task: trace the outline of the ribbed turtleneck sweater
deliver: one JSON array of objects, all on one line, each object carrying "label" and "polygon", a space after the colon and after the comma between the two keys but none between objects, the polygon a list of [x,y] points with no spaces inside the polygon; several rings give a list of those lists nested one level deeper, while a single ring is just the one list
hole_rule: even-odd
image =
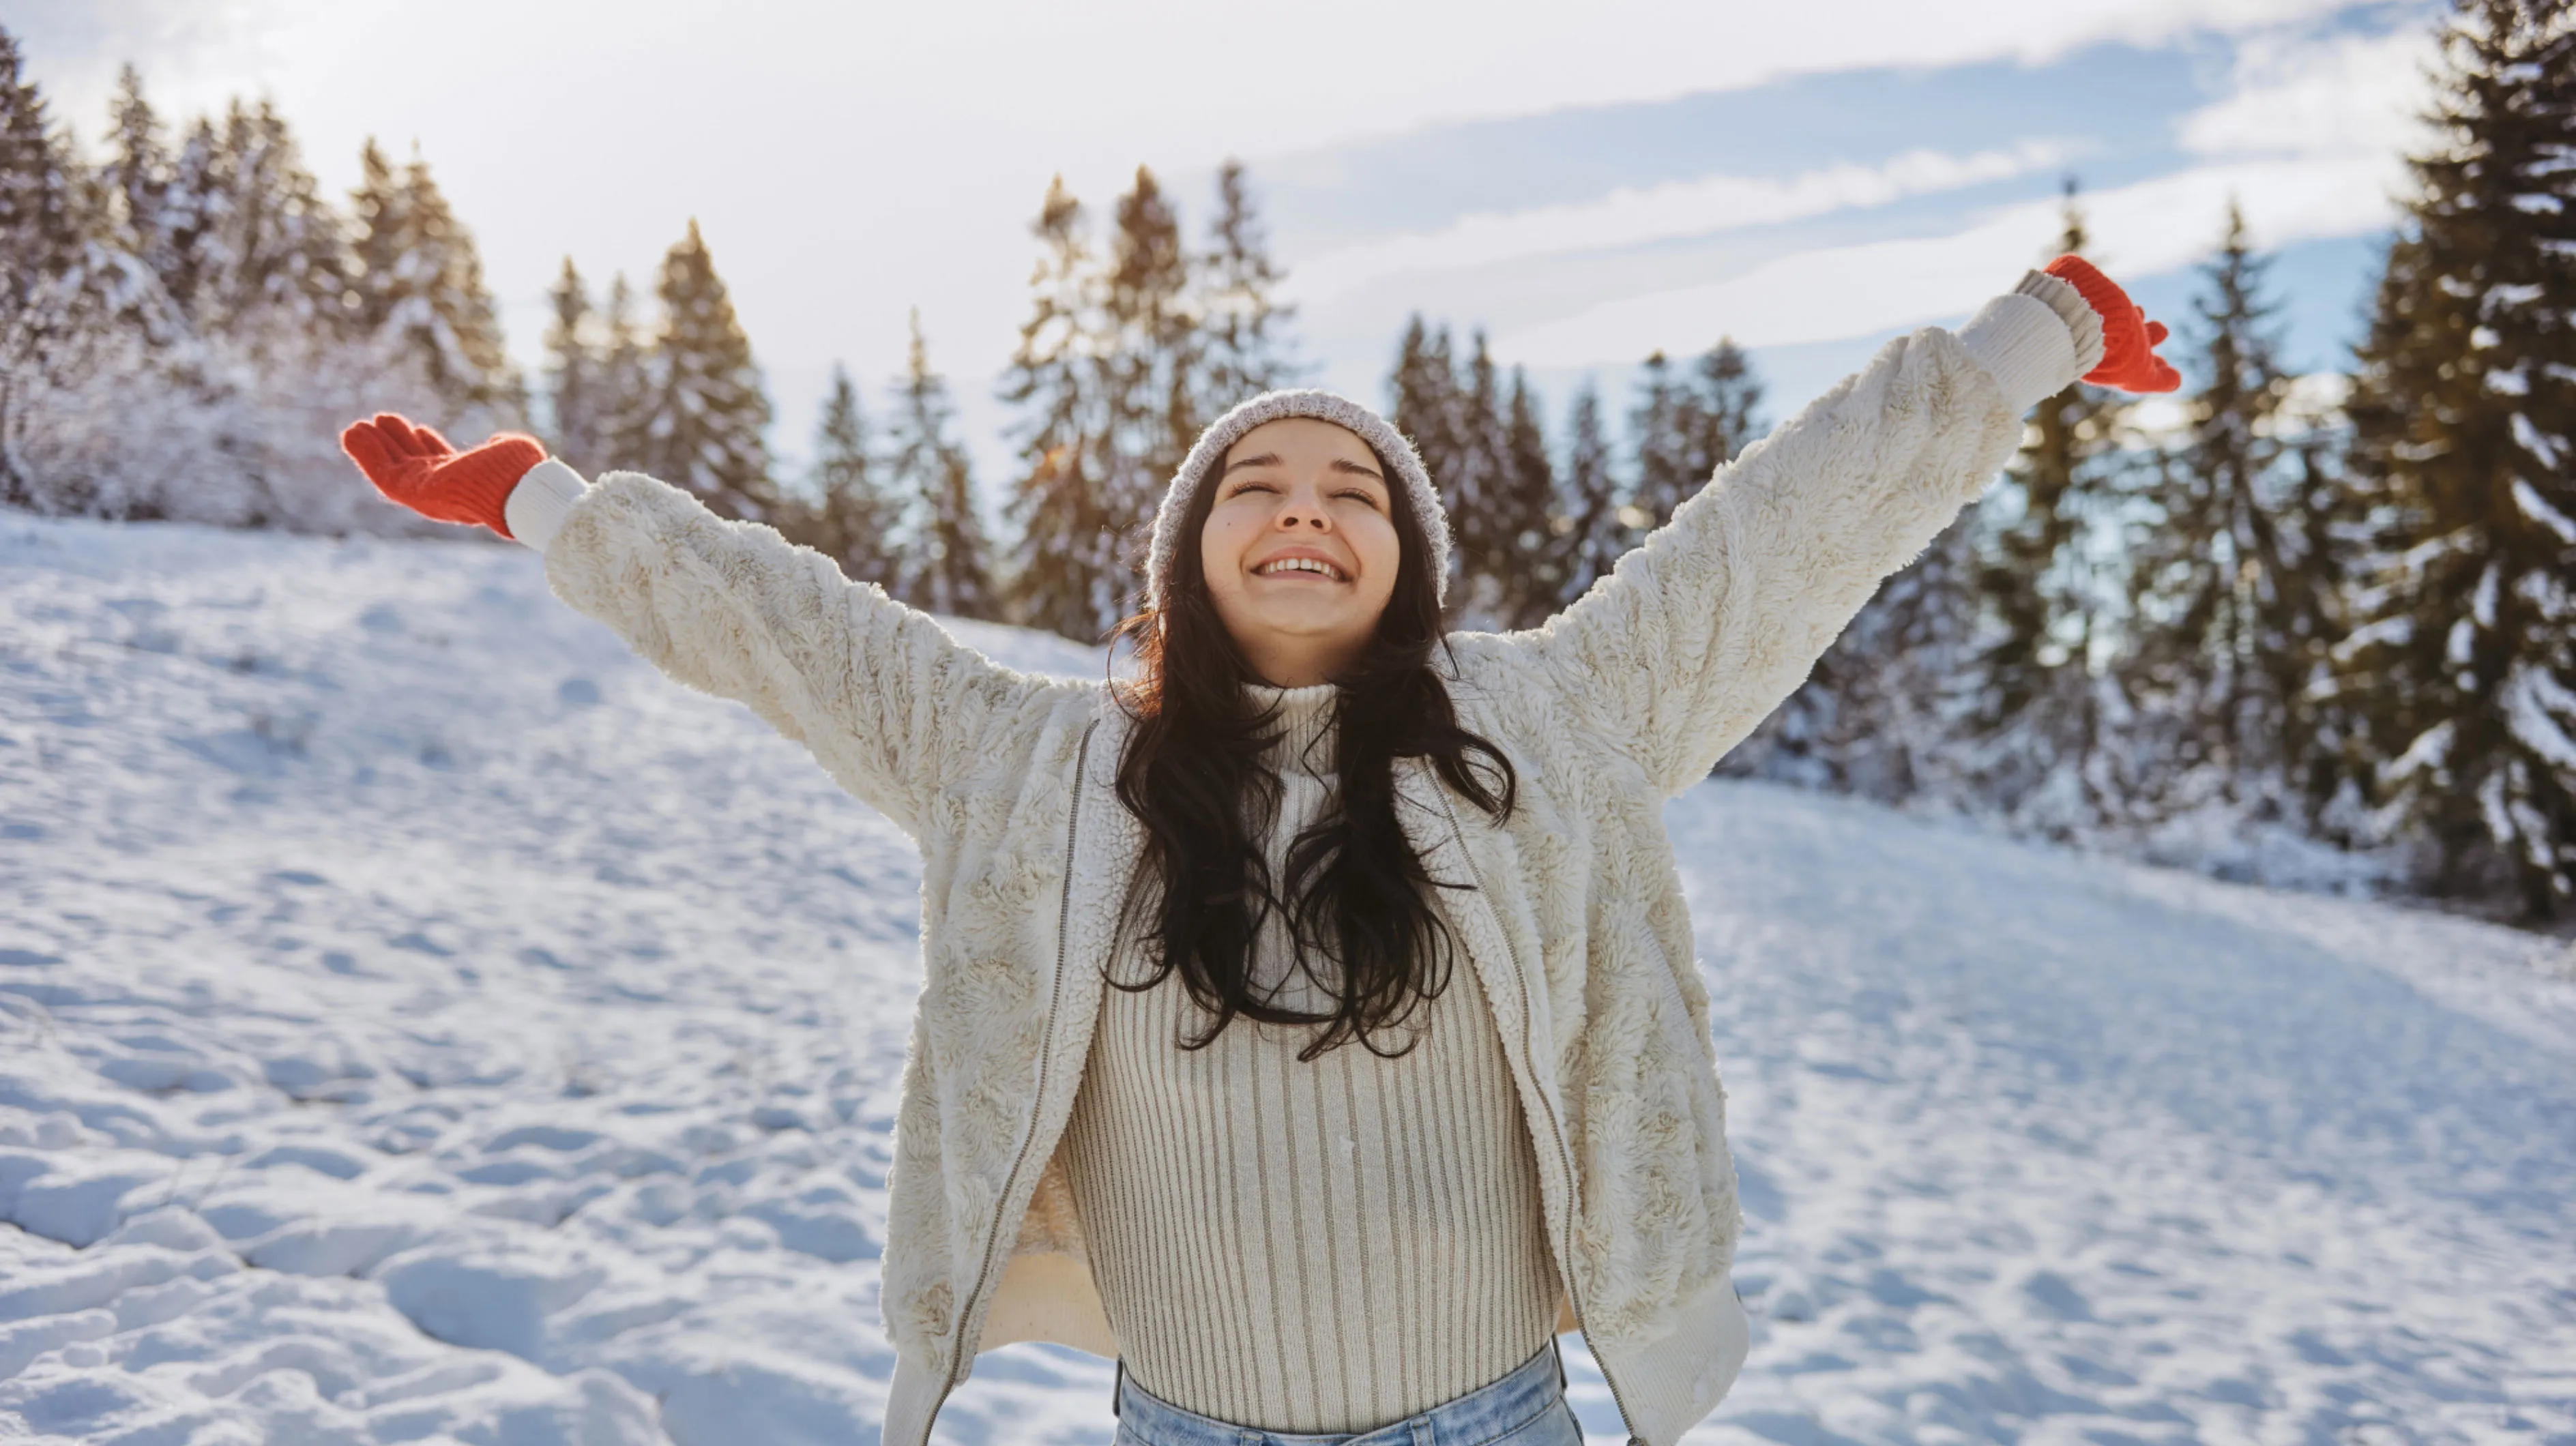
[{"label": "ribbed turtleneck sweater", "polygon": [[[1457,956],[1439,997],[1421,1004],[1387,1049],[1420,1030],[1420,1043],[1393,1059],[1352,1043],[1301,1063],[1296,1056],[1318,1027],[1266,1026],[1239,1016],[1205,1049],[1180,1049],[1209,1022],[1174,974],[1143,993],[1108,988],[1062,1151],[1104,1308],[1136,1384],[1169,1403],[1223,1421],[1283,1433],[1358,1433],[1404,1418],[1499,1379],[1547,1344],[1560,1288],[1546,1242],[1535,1160],[1507,1063],[1470,960]],[[1271,762],[1284,785],[1280,811],[1264,843],[1273,881],[1285,880],[1287,848],[1299,831],[1325,816],[1333,800],[1332,687],[1254,690],[1279,709]],[[1253,979],[1279,999],[1315,1009],[1314,984],[1292,968],[1283,928],[1272,920],[1254,946]],[[1129,983],[1151,972],[1132,946],[1112,966]]]}]

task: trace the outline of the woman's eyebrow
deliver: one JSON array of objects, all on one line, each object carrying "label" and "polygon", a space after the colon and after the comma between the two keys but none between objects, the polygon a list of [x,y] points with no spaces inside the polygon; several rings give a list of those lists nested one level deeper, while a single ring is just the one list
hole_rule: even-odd
[{"label": "woman's eyebrow", "polygon": [[1280,464],[1280,459],[1276,453],[1262,453],[1254,456],[1232,460],[1226,463],[1220,474],[1220,478],[1240,468]]},{"label": "woman's eyebrow", "polygon": [[1383,483],[1385,479],[1381,473],[1372,467],[1347,459],[1337,458],[1332,461],[1331,466],[1335,471],[1369,477]]}]

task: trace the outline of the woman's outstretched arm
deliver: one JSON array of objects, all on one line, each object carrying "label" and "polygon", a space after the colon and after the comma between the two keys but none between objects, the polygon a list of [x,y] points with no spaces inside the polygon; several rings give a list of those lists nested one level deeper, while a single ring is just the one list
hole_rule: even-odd
[{"label": "woman's outstretched arm", "polygon": [[1930,327],[1890,342],[1863,368],[1725,466],[1575,604],[1539,628],[1498,640],[1501,651],[1557,693],[1570,713],[1620,740],[1669,793],[1690,787],[1806,679],[1813,665],[1886,577],[1909,563],[1998,473],[2020,443],[2027,409],[2082,376],[2137,390],[2169,390],[2176,378],[2151,351],[2164,329],[2147,322],[2108,280],[2076,258],[2063,258],[1990,303],[1956,333]]},{"label": "woman's outstretched arm", "polygon": [[805,745],[841,784],[919,838],[937,813],[940,793],[992,760],[996,735],[1054,682],[1010,671],[950,637],[930,616],[845,579],[831,560],[763,526],[720,519],[684,491],[635,472],[611,472],[592,487],[530,439],[507,434],[460,454],[432,431],[387,414],[344,432],[344,447],[387,497],[440,520],[481,523],[542,551],[550,586],[566,603],[609,626],[661,671],[696,689],[744,702],[782,734]]}]

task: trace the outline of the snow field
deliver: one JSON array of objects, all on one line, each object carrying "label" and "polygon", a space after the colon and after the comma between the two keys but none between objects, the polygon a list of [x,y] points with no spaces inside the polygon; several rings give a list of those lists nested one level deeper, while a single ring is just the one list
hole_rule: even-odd
[{"label": "snow field", "polygon": [[0,537],[0,1220],[0,1411],[0,1433],[95,1441],[842,1442],[875,1419],[890,1363],[874,1303],[894,1093],[915,979],[917,866],[909,842],[739,709],[673,688],[548,596],[530,555],[510,547],[316,542],[185,529],[25,524]]},{"label": "snow field", "polygon": [[2247,888],[1905,824],[1866,806],[1752,785],[1699,792],[1671,812],[1700,928],[1749,1221],[1737,1282],[1764,1327],[1745,1378],[1703,1435],[1727,1442],[2407,1442],[2576,1440],[2576,1238],[2565,1204],[2576,1181],[2576,950],[2455,919]]},{"label": "snow field", "polygon": [[[874,1299],[895,1091],[916,983],[917,862],[907,841],[741,708],[677,689],[553,599],[522,549],[0,520],[0,1438],[124,1443],[799,1443],[873,1440],[890,1363]],[[2466,922],[2083,860],[1764,786],[1708,785],[1669,809],[1700,933],[1750,1223],[1737,1278],[1758,1325],[1746,1377],[1693,1443],[2576,1442],[2576,957],[2564,946]],[[943,1441],[1107,1442],[1110,1363],[1048,1346],[989,1354],[942,1414]],[[1090,673],[1098,655],[1046,637],[957,624],[1014,665]],[[1617,1439],[1608,1391],[1577,1347],[1572,1394],[1589,1431]]]}]

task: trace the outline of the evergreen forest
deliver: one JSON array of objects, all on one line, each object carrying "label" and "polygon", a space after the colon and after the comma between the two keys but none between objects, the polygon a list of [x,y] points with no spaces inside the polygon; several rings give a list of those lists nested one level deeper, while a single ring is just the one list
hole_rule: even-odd
[{"label": "evergreen forest", "polygon": [[[2339,373],[2289,374],[2265,243],[2233,212],[2214,231],[2167,354],[2186,375],[2179,416],[2146,426],[2137,398],[2077,384],[2038,406],[2005,478],[1872,600],[1796,693],[1719,770],[1977,819],[2008,829],[2253,877],[2346,881],[2539,925],[2576,916],[2576,9],[2564,0],[2459,0],[2444,29],[2434,141],[2415,156],[2368,315]],[[831,556],[848,576],[926,609],[1102,640],[1137,603],[1145,532],[1163,488],[1201,427],[1242,398],[1309,377],[1245,167],[1223,166],[1201,210],[1140,166],[1127,190],[1095,207],[1056,182],[1034,211],[1026,315],[999,392],[1014,418],[1009,473],[982,479],[918,313],[901,363],[877,386],[835,371],[806,466],[786,468],[770,452],[771,399],[716,262],[693,222],[651,277],[591,279],[564,260],[534,376],[510,361],[472,238],[422,159],[366,146],[353,193],[323,195],[285,118],[262,102],[190,119],[158,114],[129,67],[93,157],[74,145],[0,29],[0,505],[39,514],[424,536],[437,530],[377,501],[336,450],[340,425],[378,409],[431,418],[462,444],[504,427],[532,430],[578,470],[641,469]],[[1532,628],[1587,591],[1779,419],[1751,357],[1723,336],[1693,356],[1648,356],[1623,397],[1585,385],[1553,409],[1469,319],[1414,316],[1387,363],[1381,406],[1422,451],[1458,529],[1450,597],[1459,627]],[[2032,264],[2087,245],[2084,197],[2069,182],[2059,235],[2033,238]]]}]

